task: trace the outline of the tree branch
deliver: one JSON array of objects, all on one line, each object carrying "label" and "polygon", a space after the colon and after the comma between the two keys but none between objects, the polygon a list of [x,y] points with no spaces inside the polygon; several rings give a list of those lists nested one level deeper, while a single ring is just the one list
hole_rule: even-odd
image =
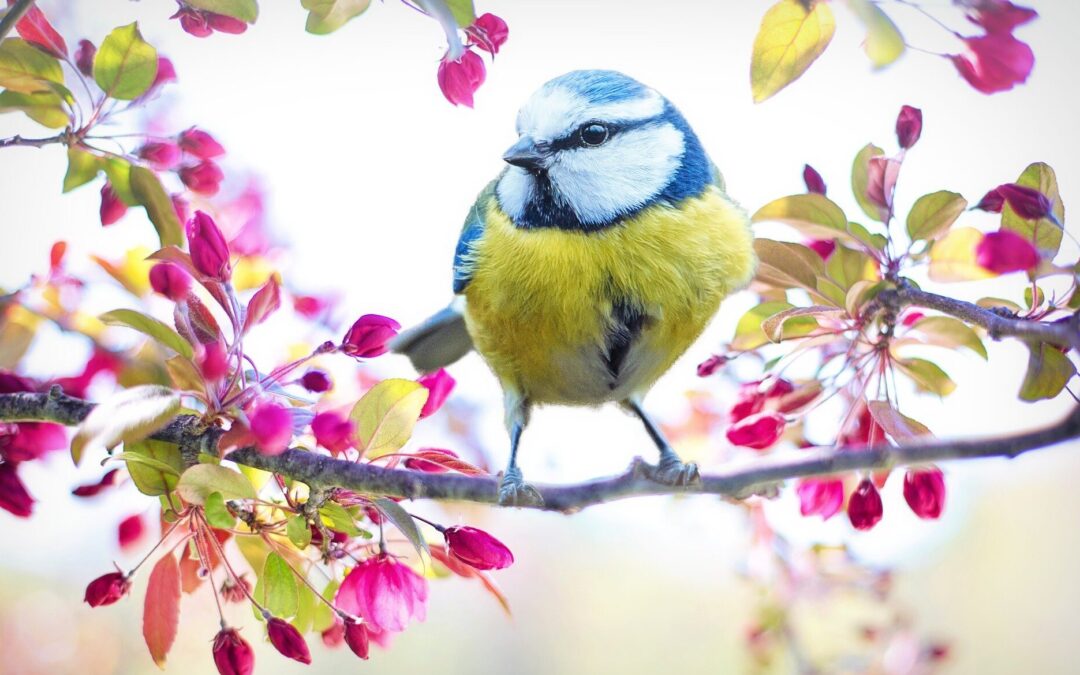
[{"label": "tree branch", "polygon": [[7,11],[0,20],[0,40],[6,37],[16,24],[34,4],[34,0],[17,0]]},{"label": "tree branch", "polygon": [[[785,480],[861,470],[880,470],[899,466],[948,460],[990,457],[1010,457],[1080,437],[1080,406],[1060,422],[1042,429],[999,438],[960,440],[932,440],[895,447],[885,444],[856,449],[803,451],[764,457],[727,467],[719,472],[702,476],[701,484],[683,487],[661,485],[645,477],[645,462],[637,457],[624,473],[570,485],[535,485],[545,502],[540,509],[570,513],[590,506],[631,497],[674,494],[707,494],[739,499]],[[423,498],[497,504],[498,478],[494,476],[469,476],[450,473],[435,474],[403,469],[393,469],[332,458],[293,448],[277,456],[262,455],[250,447],[231,451],[225,459],[301,481],[313,488],[340,487],[362,493],[414,499]],[[67,425],[78,424],[91,410],[94,404],[62,394],[56,386],[48,393],[0,394],[0,421],[49,421]],[[184,415],[176,418],[151,437],[215,455],[220,429],[203,427],[196,416]]]},{"label": "tree branch", "polygon": [[68,134],[66,131],[51,137],[37,138],[24,138],[18,135],[8,138],[0,139],[0,148],[16,146],[26,146],[40,148],[51,144],[60,143],[64,143],[68,141]]}]

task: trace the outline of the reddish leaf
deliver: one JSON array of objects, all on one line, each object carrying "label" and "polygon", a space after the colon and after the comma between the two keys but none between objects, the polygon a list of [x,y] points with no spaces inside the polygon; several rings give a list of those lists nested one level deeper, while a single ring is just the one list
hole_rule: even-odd
[{"label": "reddish leaf", "polygon": [[409,455],[406,460],[406,467],[418,470],[433,472],[438,468],[454,471],[467,475],[488,475],[487,472],[445,451],[435,448],[422,448]]},{"label": "reddish leaf", "polygon": [[[53,27],[40,9],[33,5],[17,23],[15,29],[22,38],[61,60],[67,56],[67,48],[66,43]],[[8,7],[14,4],[15,0],[8,0]]]},{"label": "reddish leaf", "polygon": [[181,590],[180,573],[176,559],[171,551],[160,559],[154,567],[150,575],[144,603],[143,626],[143,635],[152,658],[159,667],[164,668],[166,656],[176,637],[179,617],[179,603]]}]

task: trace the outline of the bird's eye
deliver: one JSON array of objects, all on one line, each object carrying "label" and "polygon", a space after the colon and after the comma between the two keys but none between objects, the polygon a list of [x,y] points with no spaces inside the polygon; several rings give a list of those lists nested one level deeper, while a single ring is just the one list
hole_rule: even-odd
[{"label": "bird's eye", "polygon": [[605,125],[597,123],[593,123],[582,126],[579,132],[581,143],[585,146],[597,146],[603,144],[609,137],[609,130]]}]

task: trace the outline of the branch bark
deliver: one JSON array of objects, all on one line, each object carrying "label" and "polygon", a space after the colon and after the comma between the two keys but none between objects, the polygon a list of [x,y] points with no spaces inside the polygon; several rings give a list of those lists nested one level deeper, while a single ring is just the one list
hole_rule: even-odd
[{"label": "branch bark", "polygon": [[[880,470],[899,466],[948,460],[1014,456],[1080,437],[1080,406],[1059,423],[1042,429],[993,439],[935,440],[896,447],[885,444],[856,449],[803,451],[766,457],[730,466],[716,473],[704,475],[700,484],[681,488],[663,485],[646,478],[644,460],[637,457],[623,474],[569,485],[535,485],[545,502],[539,509],[569,513],[614,500],[651,495],[706,494],[739,499],[786,480],[861,470]],[[457,500],[489,504],[498,503],[498,478],[494,476],[468,476],[456,474],[434,474],[404,469],[392,469],[333,458],[294,448],[276,456],[262,455],[252,447],[231,451],[224,459],[302,481],[313,488],[340,487],[362,493],[413,499]],[[20,393],[0,395],[0,422],[47,421],[74,426],[87,416],[95,404],[65,395],[56,387],[48,393]],[[179,416],[151,437],[216,455],[219,429],[203,427],[194,415]]]},{"label": "branch bark", "polygon": [[16,24],[33,5],[35,0],[17,0],[0,19],[0,40],[6,37]]}]

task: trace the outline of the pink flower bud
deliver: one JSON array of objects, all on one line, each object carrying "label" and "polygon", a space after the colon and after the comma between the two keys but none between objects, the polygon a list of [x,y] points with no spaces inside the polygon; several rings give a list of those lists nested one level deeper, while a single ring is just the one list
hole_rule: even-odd
[{"label": "pink flower bud", "polygon": [[711,375],[726,364],[729,360],[726,355],[718,355],[714,354],[698,365],[696,371],[698,377],[707,377]]},{"label": "pink flower bud", "polygon": [[213,659],[220,675],[251,675],[254,668],[254,654],[250,645],[240,637],[237,631],[231,628],[223,628],[216,636],[213,645]]},{"label": "pink flower bud", "polygon": [[1010,34],[1017,27],[1031,21],[1038,16],[1036,11],[1029,8],[1017,6],[1007,0],[984,0],[972,4],[976,5],[968,16],[969,20],[982,27],[989,33],[1001,33]]},{"label": "pink flower bud", "polygon": [[188,202],[179,194],[172,194],[170,198],[174,210],[180,222],[185,222],[188,220],[190,211]]},{"label": "pink flower bud", "polygon": [[878,207],[880,216],[883,221],[891,214],[895,187],[901,165],[896,159],[880,156],[869,158],[867,170],[868,181],[866,197]]},{"label": "pink flower bud", "polygon": [[454,105],[463,105],[467,107],[473,107],[473,98],[475,93],[485,80],[486,72],[482,58],[467,48],[458,60],[451,60],[449,54],[445,55],[439,65],[437,76],[439,86],[445,98]]},{"label": "pink flower bud", "polygon": [[458,560],[470,566],[480,570],[503,569],[510,566],[514,561],[513,554],[506,546],[486,532],[475,528],[464,526],[456,526],[445,529],[443,533],[450,553]]},{"label": "pink flower bud", "polygon": [[193,36],[202,38],[207,37],[213,33],[203,12],[183,5],[171,18],[178,18],[181,26],[184,31]]},{"label": "pink flower bud", "polygon": [[1001,213],[1005,201],[1004,197],[998,188],[996,188],[986,193],[974,208],[979,210],[996,213]]},{"label": "pink flower bud", "polygon": [[1038,220],[1042,218],[1052,218],[1056,220],[1052,212],[1053,204],[1047,196],[1036,189],[1013,183],[999,185],[996,190],[1007,203],[1014,212],[1022,218],[1029,220]]},{"label": "pink flower bud", "polygon": [[220,190],[220,184],[224,178],[222,170],[213,161],[205,160],[198,164],[184,167],[179,170],[179,176],[182,182],[191,190],[201,195],[212,196]]},{"label": "pink flower bud", "polygon": [[450,450],[438,448],[422,448],[417,452],[417,456],[407,458],[404,463],[405,468],[431,473],[445,473],[452,470],[443,464],[454,462],[459,459],[458,455]]},{"label": "pink flower bud", "polygon": [[28,492],[17,474],[17,466],[14,462],[6,461],[0,464],[0,507],[18,517],[27,518],[32,514],[34,500]]},{"label": "pink flower bud", "polygon": [[364,660],[369,659],[369,646],[370,640],[367,627],[364,623],[350,619],[344,621],[344,637],[345,641],[356,656]]},{"label": "pink flower bud", "polygon": [[437,371],[420,377],[417,381],[428,389],[429,394],[420,414],[420,419],[426,418],[440,409],[452,391],[456,383],[455,379],[443,368]]},{"label": "pink flower bud", "polygon": [[107,472],[98,482],[82,485],[77,487],[72,490],[72,495],[81,498],[87,498],[95,496],[107,488],[115,485],[118,470],[114,469]]},{"label": "pink flower bud", "polygon": [[333,384],[330,378],[324,371],[318,370],[309,370],[300,379],[300,383],[304,388],[313,393],[322,393],[331,389]]},{"label": "pink flower bud", "polygon": [[84,76],[92,78],[93,62],[96,52],[96,48],[94,44],[88,40],[82,39],[79,43],[75,55],[75,62],[78,69]]},{"label": "pink flower bud", "polygon": [[229,373],[229,367],[228,356],[224,344],[220,341],[214,341],[201,346],[196,355],[196,361],[200,372],[207,383],[214,383],[220,381]]},{"label": "pink flower bud", "polygon": [[195,127],[186,130],[179,135],[178,142],[179,147],[186,152],[200,159],[213,159],[224,154],[226,149],[208,133]]},{"label": "pink flower bud", "polygon": [[827,240],[817,239],[806,242],[806,246],[815,252],[823,260],[827,260],[836,249],[836,244],[835,240]]},{"label": "pink flower bud", "polygon": [[189,274],[177,265],[165,262],[161,262],[155,265],[149,272],[149,281],[154,291],[175,302],[179,302],[186,298],[191,288],[192,280]]},{"label": "pink flower bud", "polygon": [[[7,431],[0,434],[0,456],[12,465],[22,461],[29,461],[38,459],[50,452],[63,448],[68,445],[67,435],[63,427],[52,423],[25,422],[11,425]],[[70,394],[69,387],[62,385]]]},{"label": "pink flower bud", "polygon": [[994,33],[985,36],[962,38],[967,46],[966,53],[949,57],[963,78],[977,90],[986,94],[990,94],[1008,90],[1026,81],[1034,65],[1034,54],[1027,44],[1014,38],[1010,33]]},{"label": "pink flower bud", "polygon": [[945,502],[945,484],[942,470],[935,468],[927,469],[909,469],[905,474],[903,486],[903,494],[908,505],[917,516],[924,519],[937,519],[942,513]]},{"label": "pink flower bud", "polygon": [[508,26],[502,18],[489,13],[485,13],[476,19],[474,23],[464,30],[469,38],[469,44],[473,45],[494,55],[498,53],[499,49],[506,41],[508,37]]},{"label": "pink flower bud", "polygon": [[308,319],[316,320],[330,308],[331,304],[329,300],[315,296],[307,295],[305,296],[295,296],[293,299],[293,308],[295,312]]},{"label": "pink flower bud", "polygon": [[179,164],[181,156],[181,152],[177,145],[171,142],[149,142],[140,147],[136,152],[137,156],[153,165],[155,169],[162,170],[170,170]]},{"label": "pink flower bud", "polygon": [[305,664],[311,664],[311,658],[309,649],[304,639],[296,628],[287,622],[277,617],[273,617],[268,620],[267,625],[268,636],[271,643],[279,653],[287,657]]},{"label": "pink flower bud", "polygon": [[727,439],[734,445],[761,450],[769,447],[778,441],[782,435],[786,425],[783,415],[775,412],[766,412],[752,415],[736,422],[729,427],[726,433]]},{"label": "pink flower bud", "polygon": [[99,607],[114,604],[130,590],[130,582],[121,572],[112,572],[99,577],[88,584],[85,592],[84,601],[92,607]]},{"label": "pink flower bud", "polygon": [[906,149],[910,148],[920,139],[922,128],[922,111],[909,105],[903,105],[896,121],[896,132],[900,147]]},{"label": "pink flower bud", "polygon": [[211,217],[202,211],[196,211],[195,215],[186,223],[187,234],[193,266],[202,274],[218,282],[227,283],[231,277],[230,251],[223,235]]},{"label": "pink flower bud", "polygon": [[121,549],[126,549],[137,543],[145,531],[145,525],[142,518],[139,514],[134,514],[121,521],[118,527],[118,542]]},{"label": "pink flower bud", "polygon": [[800,511],[803,516],[818,515],[827,520],[838,512],[842,506],[844,498],[844,488],[842,480],[835,478],[806,478],[799,481],[796,489],[800,502]]},{"label": "pink flower bud", "polygon": [[910,311],[905,313],[902,320],[902,324],[906,327],[910,327],[912,326],[925,316],[923,312],[917,311]]},{"label": "pink flower bud", "polygon": [[246,31],[248,24],[236,18],[211,12],[205,12],[206,21],[210,28],[215,31],[231,34],[240,34]]},{"label": "pink flower bud", "polygon": [[976,264],[996,274],[1004,274],[1012,272],[1029,270],[1038,264],[1040,259],[1038,252],[1029,240],[1008,229],[986,234],[976,247]]},{"label": "pink flower bud", "polygon": [[343,353],[356,358],[372,358],[383,354],[388,350],[387,343],[395,336],[400,328],[400,323],[390,318],[375,314],[368,314],[360,317],[351,327],[343,339],[340,349]]},{"label": "pink flower bud", "polygon": [[851,496],[848,505],[848,514],[851,524],[858,530],[868,530],[872,528],[881,520],[883,513],[882,501],[878,490],[870,479],[864,478]]},{"label": "pink flower bud", "polygon": [[101,222],[103,226],[108,226],[117,222],[127,212],[128,206],[118,197],[110,183],[106,183],[101,190],[101,202],[99,212]]},{"label": "pink flower bud", "polygon": [[343,452],[354,446],[355,423],[350,418],[333,411],[319,412],[311,422],[311,429],[318,445],[325,448],[335,455]]},{"label": "pink flower bud", "polygon": [[255,440],[258,451],[263,454],[270,455],[278,455],[286,450],[292,437],[292,416],[288,409],[281,405],[273,402],[267,401],[256,405],[254,410],[249,417],[249,429]]},{"label": "pink flower bud", "polygon": [[166,57],[158,55],[158,68],[153,82],[146,95],[155,91],[165,84],[177,80],[175,68],[171,60]]},{"label": "pink flower bud", "polygon": [[807,189],[807,192],[825,195],[827,188],[825,183],[819,172],[810,165],[806,164],[803,171],[803,179]]}]

